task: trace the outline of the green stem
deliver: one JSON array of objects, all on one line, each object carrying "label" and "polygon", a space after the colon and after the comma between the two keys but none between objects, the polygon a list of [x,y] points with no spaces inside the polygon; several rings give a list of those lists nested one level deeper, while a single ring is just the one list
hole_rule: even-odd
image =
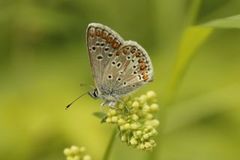
[{"label": "green stem", "polygon": [[[167,110],[169,105],[174,102],[174,100],[175,94],[180,83],[179,83],[185,72],[187,64],[189,64],[191,59],[189,59],[186,63],[185,67],[179,72],[174,76],[173,75],[172,81],[169,82],[169,90],[166,91],[167,96],[161,110],[163,111],[159,112],[158,117],[160,117],[160,120],[161,124],[158,130],[159,134],[159,136],[157,140],[156,138],[156,142],[159,146],[156,148],[154,150],[149,156],[148,159],[151,160],[158,160],[160,159],[159,155],[161,155],[162,149],[164,144],[163,143],[165,136],[165,134],[163,133],[167,116]],[[191,6],[189,10],[187,23],[186,28],[193,25],[197,18],[201,3],[202,0],[193,0]],[[170,93],[170,94],[167,93],[171,92]]]},{"label": "green stem", "polygon": [[104,155],[103,160],[109,160],[110,159],[110,155],[115,141],[115,137],[117,132],[117,129],[114,129],[110,140]]},{"label": "green stem", "polygon": [[199,11],[201,4],[202,0],[193,0],[188,14],[189,15],[188,20],[187,26],[195,25],[194,24],[198,16]]},{"label": "green stem", "polygon": [[[172,72],[172,77],[170,77],[170,78],[167,90],[166,89],[166,94],[165,105],[171,105],[174,101],[175,96],[179,86],[180,86],[182,78],[184,77],[185,73],[188,68],[188,64],[189,65],[193,57],[191,53],[185,62],[181,67],[178,66],[179,58],[180,60],[182,56],[184,56],[180,49],[181,49],[181,41],[179,43],[175,65]],[[185,29],[183,32],[181,40],[185,39],[184,38],[185,34],[184,34],[187,29],[192,26],[193,26],[197,18],[201,4],[202,0],[192,0],[191,5],[190,9],[189,7],[187,23],[186,24]]]}]

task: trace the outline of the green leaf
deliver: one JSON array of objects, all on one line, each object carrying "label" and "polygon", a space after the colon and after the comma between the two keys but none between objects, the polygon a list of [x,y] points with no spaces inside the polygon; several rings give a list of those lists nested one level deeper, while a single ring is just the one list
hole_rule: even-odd
[{"label": "green leaf", "polygon": [[240,86],[239,84],[235,84],[207,93],[203,94],[194,98],[174,105],[174,106],[170,107],[166,114],[168,114],[166,122],[167,122],[165,130],[165,132],[172,132],[192,124],[205,118],[217,114],[221,113],[225,113],[229,111],[236,111],[237,108],[240,104]]},{"label": "green leaf", "polygon": [[94,112],[93,115],[100,119],[101,119],[101,123],[104,123],[107,117],[106,113],[102,112]]},{"label": "green leaf", "polygon": [[179,49],[177,53],[177,56],[174,68],[173,69],[173,73],[169,83],[169,89],[168,87],[167,94],[166,103],[170,103],[172,98],[174,97],[173,93],[174,94],[178,85],[182,78],[187,68],[191,61],[193,56],[197,53],[196,51],[207,39],[212,32],[214,30],[211,28],[207,28],[198,26],[194,26],[192,27],[188,27],[184,32],[182,38],[180,42]]},{"label": "green leaf", "polygon": [[237,15],[233,16],[220,19],[217,19],[206,23],[201,26],[203,26],[217,28],[240,28],[240,15]]}]

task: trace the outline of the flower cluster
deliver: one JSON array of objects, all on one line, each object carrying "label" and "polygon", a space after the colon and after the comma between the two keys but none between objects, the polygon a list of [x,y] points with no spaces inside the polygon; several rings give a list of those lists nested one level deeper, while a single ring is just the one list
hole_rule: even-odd
[{"label": "flower cluster", "polygon": [[107,115],[105,118],[104,122],[117,125],[121,141],[124,142],[133,147],[142,150],[152,150],[152,148],[156,146],[156,142],[152,137],[158,134],[156,129],[160,122],[154,117],[154,113],[158,112],[159,106],[156,102],[156,93],[153,91],[148,91],[147,93],[142,95],[138,97],[132,98],[129,97],[118,103],[115,108],[109,108],[107,111]]},{"label": "flower cluster", "polygon": [[72,146],[69,148],[65,148],[64,151],[64,155],[66,156],[66,160],[92,160],[91,156],[86,154],[86,152],[85,154],[86,150],[85,147],[80,147],[80,148],[76,146],[72,145],[74,146]]}]

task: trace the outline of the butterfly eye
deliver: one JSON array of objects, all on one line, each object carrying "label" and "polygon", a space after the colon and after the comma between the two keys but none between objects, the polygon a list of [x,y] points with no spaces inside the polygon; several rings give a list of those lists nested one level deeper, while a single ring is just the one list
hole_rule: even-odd
[{"label": "butterfly eye", "polygon": [[109,50],[109,47],[105,47],[104,50],[107,51]]},{"label": "butterfly eye", "polygon": [[128,84],[125,82],[123,82],[123,85],[126,86]]},{"label": "butterfly eye", "polygon": [[117,80],[120,81],[121,81],[121,80],[120,76]]},{"label": "butterfly eye", "polygon": [[133,66],[134,70],[137,66],[135,65]]},{"label": "butterfly eye", "polygon": [[101,46],[104,46],[106,44],[103,42],[102,41]]},{"label": "butterfly eye", "polygon": [[100,44],[100,42],[96,42],[96,45],[99,46]]},{"label": "butterfly eye", "polygon": [[135,72],[134,70],[133,74],[137,74],[136,70]]},{"label": "butterfly eye", "polygon": [[136,87],[136,85],[132,85],[132,87]]}]

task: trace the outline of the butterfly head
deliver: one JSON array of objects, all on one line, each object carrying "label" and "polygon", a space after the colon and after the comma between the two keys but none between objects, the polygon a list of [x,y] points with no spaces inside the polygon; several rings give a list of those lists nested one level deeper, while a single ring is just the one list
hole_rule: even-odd
[{"label": "butterfly head", "polygon": [[93,90],[88,92],[88,93],[91,97],[95,99],[99,98],[99,93],[97,89],[96,88],[94,89]]}]

